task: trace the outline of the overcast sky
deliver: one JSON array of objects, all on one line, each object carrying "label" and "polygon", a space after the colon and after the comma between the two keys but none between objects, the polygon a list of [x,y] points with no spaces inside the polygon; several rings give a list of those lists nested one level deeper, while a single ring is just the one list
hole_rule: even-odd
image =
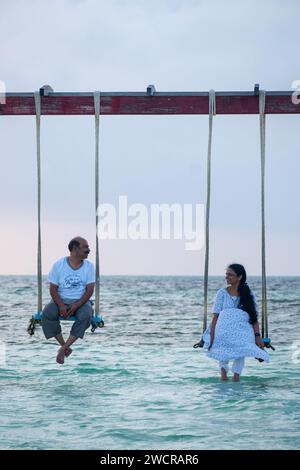
[{"label": "overcast sky", "polygon": [[[211,0],[28,0],[0,0],[0,80],[4,81],[8,92],[30,92],[47,83],[56,91],[144,91],[148,84],[155,84],[157,91],[250,91],[256,82],[265,90],[290,90],[294,80],[300,79],[299,62],[299,24],[300,4],[298,0],[225,1]],[[149,207],[153,203],[204,203],[208,116],[104,116],[101,120],[100,202],[118,204],[119,195],[127,195],[128,204],[142,203]],[[260,165],[258,116],[237,116],[216,116],[213,129],[210,274],[223,274],[227,264],[234,261],[244,263],[249,275],[260,274]],[[94,154],[94,122],[92,116],[42,117],[42,170],[43,272],[47,273],[53,262],[67,253],[66,246],[70,238],[80,234],[88,239],[92,248],[91,261],[94,256]],[[36,190],[35,117],[0,117],[1,163],[0,205],[2,250],[0,274],[34,273],[36,268]],[[267,272],[271,275],[300,275],[299,237],[300,221],[299,198],[300,143],[299,139],[300,115],[267,116],[266,210]],[[116,240],[101,242],[101,274],[203,274],[204,251],[185,251],[185,241],[175,240],[146,241]]]}]

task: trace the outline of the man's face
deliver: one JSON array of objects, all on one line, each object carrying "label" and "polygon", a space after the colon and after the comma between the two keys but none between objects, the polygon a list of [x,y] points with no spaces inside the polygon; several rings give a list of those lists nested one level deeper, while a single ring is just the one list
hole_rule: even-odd
[{"label": "man's face", "polygon": [[85,259],[87,258],[90,251],[89,246],[87,240],[80,240],[80,245],[77,249],[76,247],[77,253],[77,254],[81,259]]}]

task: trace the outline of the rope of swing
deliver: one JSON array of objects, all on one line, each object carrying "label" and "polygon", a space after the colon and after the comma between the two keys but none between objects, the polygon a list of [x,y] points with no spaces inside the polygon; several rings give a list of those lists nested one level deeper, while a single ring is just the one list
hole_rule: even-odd
[{"label": "rope of swing", "polygon": [[42,312],[42,263],[41,240],[41,163],[40,140],[40,127],[41,105],[41,101],[40,92],[36,91],[34,94],[36,117],[36,137],[37,159],[37,211],[38,219],[37,254],[37,279],[38,285],[37,308],[37,312],[40,313]]},{"label": "rope of swing", "polygon": [[100,91],[95,91],[94,94],[95,121],[95,212],[96,234],[96,252],[95,267],[96,271],[95,290],[95,316],[99,315],[100,309],[100,273],[99,250],[98,222],[99,189],[99,134],[100,112]]},{"label": "rope of swing", "polygon": [[204,305],[203,328],[203,333],[207,327],[208,300],[208,283],[209,261],[209,249],[210,221],[210,209],[211,187],[211,159],[212,139],[213,121],[213,117],[216,113],[216,106],[215,91],[210,89],[209,94],[209,136],[208,140],[207,161],[207,184],[206,207],[205,230],[205,253],[204,276]]},{"label": "rope of swing", "polygon": [[[205,229],[205,251],[204,274],[204,303],[203,326],[203,333],[207,327],[208,299],[208,283],[209,261],[209,240],[210,218],[210,206],[211,184],[211,159],[212,139],[213,121],[213,117],[216,113],[216,106],[215,91],[210,89],[209,94],[209,135],[208,139],[207,162],[207,183],[206,206]],[[203,347],[203,338],[199,342],[194,345],[194,348]]]},{"label": "rope of swing", "polygon": [[[38,226],[37,249],[37,281],[38,285],[37,308],[38,313],[42,313],[42,263],[41,240],[41,158],[40,145],[41,101],[40,92],[36,91],[34,95],[36,115],[36,137],[37,159],[37,210]],[[96,225],[96,268],[95,303],[95,314],[99,314],[100,294],[100,281],[99,252],[98,221],[99,189],[99,132],[100,98],[100,92],[96,91],[94,94],[95,118],[95,203]]]},{"label": "rope of swing", "polygon": [[262,337],[268,337],[268,323],[267,300],[266,265],[266,258],[265,235],[265,152],[266,142],[265,138],[266,130],[265,99],[266,94],[265,90],[260,90],[259,95],[259,102],[260,124],[260,142],[261,164],[261,244],[262,266]]}]

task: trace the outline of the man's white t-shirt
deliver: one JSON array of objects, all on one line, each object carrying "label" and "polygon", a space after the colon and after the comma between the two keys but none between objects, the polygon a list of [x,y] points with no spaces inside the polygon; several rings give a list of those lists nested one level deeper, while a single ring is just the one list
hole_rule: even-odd
[{"label": "man's white t-shirt", "polygon": [[93,264],[89,261],[85,259],[79,268],[72,268],[67,257],[64,257],[55,262],[48,276],[48,281],[58,286],[58,293],[62,299],[78,300],[82,297],[86,289],[86,285],[95,282],[95,270]]}]

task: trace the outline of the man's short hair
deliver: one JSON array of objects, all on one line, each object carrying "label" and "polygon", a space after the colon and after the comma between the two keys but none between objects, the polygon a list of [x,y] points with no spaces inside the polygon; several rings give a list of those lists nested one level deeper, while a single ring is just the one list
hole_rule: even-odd
[{"label": "man's short hair", "polygon": [[78,238],[74,238],[69,242],[68,247],[69,251],[72,252],[74,248],[79,248],[80,246],[80,240],[79,242]]}]

